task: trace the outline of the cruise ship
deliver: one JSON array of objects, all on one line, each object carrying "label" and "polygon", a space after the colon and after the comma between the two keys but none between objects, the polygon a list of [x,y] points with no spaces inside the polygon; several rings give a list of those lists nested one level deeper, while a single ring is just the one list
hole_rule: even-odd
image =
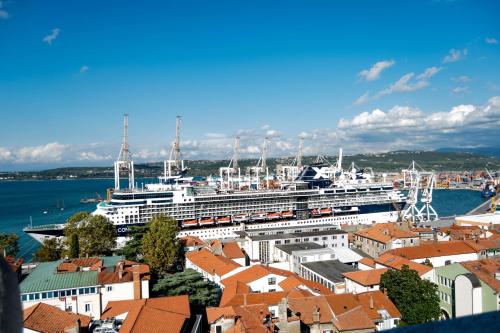
[{"label": "cruise ship", "polygon": [[[128,121],[125,125],[124,141],[119,158],[115,165],[115,187],[108,199],[99,202],[93,214],[105,216],[116,226],[119,246],[126,240],[131,226],[144,225],[157,215],[168,215],[177,221],[180,229],[179,236],[193,235],[205,239],[237,238],[237,232],[247,230],[307,225],[334,224],[340,228],[340,224],[370,224],[374,222],[383,222],[396,221],[406,202],[405,196],[390,183],[373,181],[370,175],[354,168],[345,172],[341,170],[341,153],[336,166],[320,161],[305,167],[295,166],[298,175],[289,181],[281,179],[277,188],[269,186],[269,171],[264,162],[258,168],[266,177],[255,176],[231,178],[231,172],[226,179],[223,173],[214,183],[198,182],[186,176],[186,169],[180,158],[178,134],[172,150],[171,159],[164,162],[164,174],[158,178],[158,183],[142,185],[140,189],[135,186],[133,170],[133,162],[129,159],[127,133]],[[63,224],[28,227],[23,230],[40,242],[49,237],[58,237],[63,235]],[[120,188],[120,174],[128,170],[128,188]],[[241,174],[233,157],[233,165],[225,169]]]}]

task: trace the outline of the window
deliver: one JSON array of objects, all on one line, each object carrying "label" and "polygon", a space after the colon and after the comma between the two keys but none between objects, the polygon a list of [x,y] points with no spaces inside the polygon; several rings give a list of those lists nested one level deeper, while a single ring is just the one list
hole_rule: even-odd
[{"label": "window", "polygon": [[28,295],[22,295],[21,298],[22,301],[27,301],[28,297]]},{"label": "window", "polygon": [[271,277],[269,278],[268,279],[268,285],[275,285],[276,283],[276,279],[275,277]]},{"label": "window", "polygon": [[95,293],[96,292],[96,288],[95,287],[91,287],[90,289],[90,293]]},{"label": "window", "polygon": [[46,292],[42,292],[42,297],[41,295],[42,299],[46,299],[47,297],[47,293]]},{"label": "window", "polygon": [[269,292],[275,292],[277,290],[275,289],[269,289]]},{"label": "window", "polygon": [[88,312],[90,312],[92,307],[91,308],[91,303],[85,303],[85,310],[83,311]]},{"label": "window", "polygon": [[222,333],[222,326],[218,325],[217,327],[216,325],[216,328],[215,332],[218,333]]},{"label": "window", "polygon": [[71,292],[72,296],[78,295],[77,294],[77,289],[72,289]]},{"label": "window", "polygon": [[112,286],[110,285],[106,287],[106,291],[111,292],[112,290]]}]

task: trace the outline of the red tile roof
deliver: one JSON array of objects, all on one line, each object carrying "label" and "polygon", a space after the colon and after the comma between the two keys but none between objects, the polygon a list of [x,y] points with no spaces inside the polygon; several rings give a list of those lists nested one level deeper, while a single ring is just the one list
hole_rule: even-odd
[{"label": "red tile roof", "polygon": [[188,247],[196,247],[207,246],[208,244],[204,241],[198,237],[196,236],[187,235],[179,239],[180,242],[183,246]]},{"label": "red tile roof", "polygon": [[190,316],[189,300],[187,295],[181,296],[162,297],[138,300],[116,301],[110,301],[100,318],[105,319],[128,313],[120,329],[120,333],[137,333],[141,332],[164,333],[171,333],[181,332],[184,326],[186,321]]},{"label": "red tile roof", "polygon": [[347,331],[370,329],[375,330],[376,326],[373,321],[369,318],[367,314],[361,306],[358,306],[341,314],[336,316],[333,322],[335,326],[340,332]]},{"label": "red tile roof", "polygon": [[384,266],[398,270],[402,269],[402,266],[405,265],[409,266],[409,268],[417,271],[420,277],[421,276],[432,270],[432,267],[414,262],[408,259],[388,253],[383,253],[379,258],[375,259],[375,262]]},{"label": "red tile roof", "polygon": [[365,229],[358,230],[354,235],[361,237],[368,238],[375,241],[386,244],[395,239],[406,238],[415,238],[420,237],[416,233],[406,230],[401,229],[393,223],[379,223]]},{"label": "red tile roof", "polygon": [[80,328],[86,328],[90,325],[91,318],[87,316],[74,314],[75,313],[66,312],[54,306],[49,305],[45,303],[39,303],[24,310],[23,315],[23,327],[37,332],[46,333],[65,333],[68,328],[72,328],[76,326],[77,320],[80,320]]},{"label": "red tile roof", "polygon": [[331,322],[333,318],[333,314],[331,309],[325,297],[311,296],[313,297],[309,297],[294,299],[288,299],[288,305],[289,309],[295,313],[300,313],[300,319],[304,324],[309,325],[313,325],[314,313],[316,309],[319,313],[319,319],[320,323],[327,323]]},{"label": "red tile roof", "polygon": [[[381,315],[378,311],[383,309],[387,311],[393,318],[400,318],[401,314],[394,304],[390,300],[385,294],[378,290],[376,291],[372,291],[361,293],[354,295],[358,300],[364,309],[372,320],[376,320],[381,319]],[[373,304],[373,307],[370,305]]]},{"label": "red tile roof", "polygon": [[464,241],[444,241],[442,242],[428,242],[421,244],[417,246],[400,248],[387,251],[387,253],[403,257],[411,260],[415,259],[419,259],[463,254],[474,253],[479,252]]},{"label": "red tile roof", "polygon": [[197,266],[209,274],[221,276],[226,274],[241,266],[237,263],[230,259],[214,254],[208,250],[202,249],[203,250],[188,252],[185,257],[190,260],[193,264]]},{"label": "red tile roof", "polygon": [[375,261],[373,259],[365,257],[364,257],[357,263],[361,263],[363,264],[370,267],[375,268]]},{"label": "red tile roof", "polygon": [[364,286],[378,285],[380,282],[381,275],[388,271],[388,268],[381,268],[379,269],[365,270],[350,272],[343,273],[344,277]]},{"label": "red tile roof", "polygon": [[225,286],[231,284],[236,281],[240,281],[246,284],[250,283],[268,275],[273,274],[282,276],[286,277],[296,275],[292,272],[268,266],[262,265],[253,265],[244,270],[232,275],[225,279],[220,282]]},{"label": "red tile roof", "polygon": [[233,307],[231,306],[228,306],[224,307],[208,307],[206,308],[207,318],[208,323],[211,324],[218,320],[218,319],[222,317],[227,318],[234,318],[236,314]]},{"label": "red tile roof", "polygon": [[500,258],[496,257],[497,258],[484,259],[472,261],[463,262],[459,263],[466,269],[475,275],[481,280],[490,286],[494,290],[498,293],[500,290],[500,280],[496,279],[495,274],[500,274]]},{"label": "red tile roof", "polygon": [[13,272],[17,272],[21,267],[24,261],[25,260],[21,257],[19,258],[16,258],[12,256],[8,256],[4,258],[11,268],[11,269]]},{"label": "red tile roof", "polygon": [[222,245],[222,249],[224,256],[230,259],[234,259],[245,258],[245,255],[241,249],[238,245],[237,242],[227,242],[229,243],[225,243]]}]

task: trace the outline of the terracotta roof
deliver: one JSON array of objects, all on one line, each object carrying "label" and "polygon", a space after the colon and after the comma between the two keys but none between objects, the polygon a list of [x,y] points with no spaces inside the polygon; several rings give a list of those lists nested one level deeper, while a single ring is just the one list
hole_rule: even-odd
[{"label": "terracotta roof", "polygon": [[230,259],[245,258],[245,256],[243,252],[236,242],[227,242],[229,243],[225,243],[222,245],[222,249],[224,256]]},{"label": "terracotta roof", "polygon": [[188,247],[203,246],[207,246],[208,244],[204,241],[198,237],[196,236],[187,235],[179,239],[179,240],[183,246]]},{"label": "terracotta roof", "polygon": [[288,299],[288,305],[289,309],[295,313],[300,313],[300,320],[307,325],[313,324],[313,314],[316,309],[319,313],[319,319],[320,323],[327,323],[331,322],[333,318],[333,314],[331,309],[325,297],[319,296],[308,297],[295,299]]},{"label": "terracotta roof", "polygon": [[379,258],[375,259],[375,262],[387,267],[399,270],[401,269],[403,265],[407,265],[411,269],[416,270],[420,277],[433,269],[426,265],[416,263],[408,259],[398,256],[387,253],[383,253]]},{"label": "terracotta roof", "polygon": [[384,244],[389,242],[395,239],[406,238],[414,238],[419,236],[416,233],[398,228],[394,223],[379,223],[365,229],[358,230],[354,235],[358,236],[371,239]]},{"label": "terracotta roof", "polygon": [[444,241],[442,242],[427,242],[423,244],[417,246],[407,247],[390,250],[386,252],[391,254],[400,256],[411,260],[415,259],[419,259],[444,256],[464,254],[470,253],[474,253],[478,252],[464,241]]},{"label": "terracotta roof", "polygon": [[375,329],[376,326],[364,310],[361,305],[358,306],[335,317],[333,322],[335,326],[340,332],[344,331],[348,331],[368,329]]},{"label": "terracotta roof", "polygon": [[334,292],[332,291],[322,284],[317,282],[311,281],[303,278],[295,274],[288,277],[279,283],[279,285],[284,291],[288,291],[292,289],[292,288],[296,288],[301,286],[305,286],[310,290],[315,293],[324,294],[330,294]]},{"label": "terracotta roof", "polygon": [[120,333],[151,332],[156,333],[181,332],[186,321],[190,316],[189,300],[187,295],[180,296],[164,297],[136,300],[118,301],[110,301],[100,318],[105,319],[128,313],[120,329]]},{"label": "terracotta roof", "polygon": [[237,263],[230,259],[226,258],[222,256],[216,255],[205,249],[201,249],[203,250],[188,252],[185,257],[190,260],[193,264],[199,267],[203,270],[209,274],[214,275],[222,276],[241,266]]},{"label": "terracotta roof", "polygon": [[433,229],[432,228],[422,227],[412,227],[414,228],[410,228],[410,231],[418,233],[432,233],[433,231]]},{"label": "terracotta roof", "polygon": [[333,312],[337,315],[341,314],[354,308],[360,305],[359,301],[354,294],[350,293],[346,293],[344,294],[334,294],[326,296],[325,297],[331,308]]},{"label": "terracotta roof", "polygon": [[[138,271],[140,275],[141,280],[149,280],[150,276],[149,271],[149,265],[143,264],[139,264],[132,261],[125,260],[119,262],[113,270],[107,268],[103,268],[101,272],[98,273],[98,281],[103,284],[109,284],[118,283],[129,282],[133,281],[133,272]],[[122,264],[122,275],[120,279],[120,267]]]},{"label": "terracotta roof", "polygon": [[231,299],[223,305],[226,306],[252,305],[256,304],[277,305],[281,300],[283,298],[287,296],[287,292],[283,292],[267,292],[259,293],[237,294]]},{"label": "terracotta roof", "polygon": [[388,271],[388,268],[381,268],[379,269],[365,270],[350,272],[342,273],[346,278],[364,286],[378,285],[380,282],[381,275]]},{"label": "terracotta roof", "polygon": [[290,276],[295,275],[295,273],[285,270],[263,265],[252,265],[246,269],[235,274],[230,276],[220,282],[224,285],[228,285],[236,281],[240,281],[246,284],[250,283],[268,275],[273,274],[282,276],[286,277]]},{"label": "terracotta roof", "polygon": [[231,306],[228,306],[224,307],[208,307],[206,308],[207,318],[208,323],[211,324],[215,322],[217,320],[222,317],[227,318],[234,317],[236,314],[233,307]]},{"label": "terracotta roof", "polygon": [[467,240],[464,242],[477,251],[477,252],[485,250],[496,249],[500,249],[500,239],[479,239],[477,240]]},{"label": "terracotta roof", "polygon": [[500,274],[500,258],[496,258],[484,259],[472,261],[462,262],[460,264],[469,271],[475,275],[481,280],[487,284],[498,293],[500,290],[500,280],[496,279],[495,274]]},{"label": "terracotta roof", "polygon": [[269,333],[274,332],[274,324],[270,323],[269,327],[266,327],[263,323],[267,315],[270,318],[269,308],[263,304],[257,304],[252,306],[236,307],[234,308],[236,313],[239,317],[235,332],[242,333]]},{"label": "terracotta roof", "polygon": [[244,283],[240,281],[237,281],[225,287],[220,301],[220,305],[223,306],[227,303],[235,296],[238,294],[246,294],[250,292],[250,288]]},{"label": "terracotta roof", "polygon": [[[387,311],[393,318],[401,318],[401,314],[399,311],[389,298],[381,291],[377,290],[378,291],[372,291],[361,293],[354,295],[355,297],[363,307],[366,312],[372,320],[376,320],[381,319],[381,315],[378,311],[383,309]],[[371,308],[371,302],[374,305]]]},{"label": "terracotta roof", "polygon": [[373,259],[364,257],[357,263],[361,263],[365,265],[370,267],[375,268],[375,261]]},{"label": "terracotta roof", "polygon": [[66,332],[66,329],[75,327],[77,320],[80,320],[80,325],[82,328],[86,328],[90,325],[91,318],[84,315],[79,315],[69,312],[64,311],[54,306],[49,305],[45,303],[39,303],[24,310],[23,315],[23,327],[37,332],[46,333],[62,333]]}]

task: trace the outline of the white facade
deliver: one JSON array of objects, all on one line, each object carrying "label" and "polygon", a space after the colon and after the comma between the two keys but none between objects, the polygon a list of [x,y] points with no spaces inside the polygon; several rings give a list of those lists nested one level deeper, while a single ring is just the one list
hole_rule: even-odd
[{"label": "white facade", "polygon": [[369,286],[365,286],[345,277],[345,288],[347,293],[354,293],[354,294],[366,292],[379,290],[379,286],[378,284]]},{"label": "white facade", "polygon": [[481,285],[476,277],[471,274],[461,275],[457,276],[454,283],[455,285],[454,291],[455,303],[455,316],[458,317],[472,315],[482,313],[482,290]]},{"label": "white facade", "polygon": [[269,274],[265,276],[258,279],[247,284],[253,292],[266,292],[283,291],[279,284],[288,277],[275,274]]},{"label": "white facade", "polygon": [[420,258],[412,259],[412,261],[423,264],[428,258],[433,267],[439,267],[444,266],[451,263],[459,262],[476,260],[480,259],[478,253],[472,252],[474,253],[469,253],[453,255],[440,256],[438,257]]},{"label": "white facade", "polygon": [[[128,282],[123,282],[119,283],[107,284],[103,285],[101,289],[102,299],[102,308],[105,309],[109,301],[130,300],[134,300],[134,290],[133,281]],[[149,298],[149,280],[141,280],[141,298]]]}]

